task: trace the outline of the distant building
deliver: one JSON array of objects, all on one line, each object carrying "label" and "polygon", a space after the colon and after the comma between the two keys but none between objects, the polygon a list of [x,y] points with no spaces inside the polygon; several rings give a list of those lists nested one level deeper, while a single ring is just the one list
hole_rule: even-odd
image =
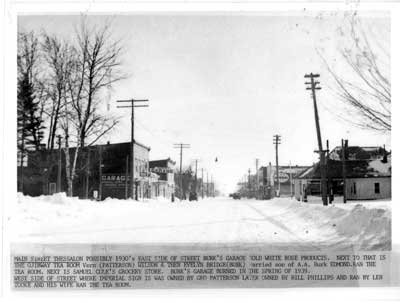
[{"label": "distant building", "polygon": [[302,172],[309,168],[309,166],[300,166],[296,165],[284,166],[279,166],[279,178],[278,176],[279,183],[279,187],[276,183],[276,166],[269,164],[271,165],[260,167],[258,171],[258,178],[257,176],[259,182],[258,186],[259,190],[261,190],[263,194],[266,194],[265,189],[270,187],[272,191],[271,194],[273,194],[274,189],[280,189],[280,195],[289,196],[294,194],[294,178],[298,176]]},{"label": "distant building", "polygon": [[[360,200],[382,199],[391,198],[391,154],[383,148],[379,147],[363,147],[353,146],[348,148],[346,156],[346,193],[347,199]],[[313,195],[321,195],[321,176],[319,162],[296,177],[294,181],[295,195],[296,199],[303,200],[305,193]],[[330,189],[334,195],[343,195],[343,164],[341,159],[342,147],[336,147],[329,155],[327,162],[327,177],[330,185]]]},{"label": "distant building", "polygon": [[152,183],[152,196],[157,197],[161,196],[167,198],[173,198],[172,196],[175,192],[174,172],[175,162],[168,158],[167,159],[150,161],[149,164],[150,172],[157,175],[157,180]]}]

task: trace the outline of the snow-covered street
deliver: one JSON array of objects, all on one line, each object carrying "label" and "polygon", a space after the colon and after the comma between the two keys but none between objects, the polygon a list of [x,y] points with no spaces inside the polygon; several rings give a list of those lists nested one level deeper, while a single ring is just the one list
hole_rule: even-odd
[{"label": "snow-covered street", "polygon": [[109,199],[103,202],[98,202],[73,198],[68,198],[61,194],[51,196],[29,197],[19,194],[18,201],[9,220],[10,228],[14,230],[13,242],[36,243],[152,243],[226,244],[230,245],[243,244],[266,245],[279,249],[316,250],[324,248],[335,249],[390,249],[391,227],[391,216],[390,201],[339,204],[324,207],[319,204],[305,204],[289,198],[278,198],[271,200],[234,200],[229,198],[201,199],[197,202],[184,201],[172,203],[167,200],[155,200],[139,201]]}]

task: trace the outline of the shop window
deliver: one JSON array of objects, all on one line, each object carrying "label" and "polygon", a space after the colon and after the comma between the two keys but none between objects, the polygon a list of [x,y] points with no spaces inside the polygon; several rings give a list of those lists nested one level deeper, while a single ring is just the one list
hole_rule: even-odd
[{"label": "shop window", "polygon": [[380,183],[376,183],[375,182],[374,187],[375,194],[380,194]]}]

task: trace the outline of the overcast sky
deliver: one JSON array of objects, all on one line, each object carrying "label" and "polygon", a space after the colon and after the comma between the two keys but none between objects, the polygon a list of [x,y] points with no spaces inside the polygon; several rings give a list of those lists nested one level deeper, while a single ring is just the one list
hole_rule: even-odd
[{"label": "overcast sky", "polygon": [[[317,141],[312,103],[309,92],[305,90],[304,73],[320,73],[322,90],[318,92],[320,119],[323,140],[329,139],[331,148],[340,144],[341,138],[348,138],[350,145],[372,146],[386,144],[390,149],[390,136],[358,129],[344,122],[332,113],[343,114],[332,105],[337,102],[332,90],[328,88],[330,79],[315,49],[323,49],[327,54],[328,60],[334,57],[339,43],[336,29],[343,21],[342,14],[293,14],[289,16],[282,13],[274,15],[128,15],[112,17],[114,37],[123,39],[126,49],[123,59],[125,71],[131,74],[130,78],[116,84],[105,99],[104,110],[110,104],[110,112],[123,116],[117,129],[107,138],[111,143],[128,141],[130,137],[130,120],[129,111],[124,112],[116,109],[116,99],[137,98],[150,99],[149,108],[137,108],[135,131],[137,140],[151,147],[150,160],[170,157],[179,163],[179,150],[173,148],[173,144],[183,142],[191,145],[191,149],[185,149],[183,162],[186,166],[196,158],[200,159],[199,168],[203,167],[213,175],[219,186],[225,192],[231,192],[248,169],[255,170],[255,158],[259,158],[261,166],[275,161],[275,154],[271,136],[279,133],[282,137],[279,156],[281,165],[310,165],[318,160],[314,151],[317,147]],[[19,18],[19,27],[24,30],[44,30],[66,37],[74,35],[74,27],[79,21],[79,16],[24,16]],[[381,38],[389,44],[389,18],[372,16],[365,21],[385,30],[380,31]],[[106,20],[106,16],[92,16],[89,21],[100,23]]]}]

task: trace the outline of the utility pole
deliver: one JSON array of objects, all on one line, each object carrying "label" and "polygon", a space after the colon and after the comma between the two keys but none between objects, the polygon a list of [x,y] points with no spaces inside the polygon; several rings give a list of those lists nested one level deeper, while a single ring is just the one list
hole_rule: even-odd
[{"label": "utility pole", "polygon": [[347,172],[346,171],[346,160],[347,160],[346,156],[348,144],[348,140],[344,140],[342,139],[341,147],[342,149],[342,168],[343,186],[343,203],[346,203],[347,201],[347,193],[346,176]]},{"label": "utility pole", "polygon": [[129,195],[128,193],[129,191],[128,187],[129,187],[128,179],[129,171],[129,156],[126,156],[125,171],[125,199],[128,199]]},{"label": "utility pole", "polygon": [[215,179],[214,177],[212,181],[213,189],[213,196],[215,199],[216,194],[215,196],[216,192],[216,184]]},{"label": "utility pole", "polygon": [[251,194],[251,183],[250,179],[251,175],[250,176],[251,172],[251,169],[248,169],[248,198],[250,198]]},{"label": "utility pole", "polygon": [[210,175],[210,192],[211,190],[210,195],[212,197],[214,197],[214,192],[213,181],[213,177],[214,176]]},{"label": "utility pole", "polygon": [[257,158],[255,162],[256,162],[256,183],[255,188],[256,192],[255,196],[257,200],[258,199],[259,191],[259,178],[258,171],[259,159]]},{"label": "utility pole", "polygon": [[267,173],[268,174],[267,177],[268,177],[267,180],[267,185],[270,187],[272,187],[272,165],[270,161],[269,163],[269,174]]},{"label": "utility pole", "polygon": [[206,196],[209,197],[209,179],[208,170],[207,172],[207,176],[206,191]]},{"label": "utility pole", "polygon": [[197,197],[197,194],[198,188],[197,183],[198,183],[197,178],[198,159],[195,159],[195,192]]},{"label": "utility pole", "polygon": [[289,170],[290,168],[289,176],[290,192],[291,199],[293,197],[293,193],[292,180],[292,165],[290,160],[289,162]]},{"label": "utility pole", "polygon": [[59,151],[58,158],[58,163],[57,180],[57,193],[61,192],[61,184],[62,160],[62,156],[61,139],[61,135],[59,135],[57,136],[58,140],[58,147]]},{"label": "utility pole", "polygon": [[183,186],[182,169],[182,161],[183,149],[187,149],[190,148],[190,144],[180,143],[176,143],[178,144],[174,144],[174,148],[179,148],[180,150],[180,177],[179,175],[180,181],[180,194],[181,192],[180,199],[182,200],[184,196],[183,195]]},{"label": "utility pole", "polygon": [[310,79],[310,82],[307,82],[304,84],[309,85],[305,90],[311,90],[312,94],[314,109],[314,114],[317,134],[318,144],[318,151],[320,160],[321,182],[322,200],[324,206],[328,205],[327,194],[326,170],[326,163],[325,154],[326,150],[323,150],[321,135],[319,121],[318,111],[315,91],[322,88],[317,86],[320,82],[314,80],[320,77],[320,75],[311,73],[304,76],[306,79]]},{"label": "utility pole", "polygon": [[279,170],[278,153],[278,145],[281,144],[281,136],[279,135],[274,135],[273,138],[273,144],[275,144],[276,160],[276,182],[275,186],[277,198],[280,194],[280,189],[279,174]]},{"label": "utility pole", "polygon": [[212,190],[212,197],[215,198],[215,178],[214,180],[213,176],[211,176]]},{"label": "utility pole", "polygon": [[[135,200],[135,167],[134,150],[134,146],[135,142],[134,137],[134,108],[142,107],[146,107],[150,106],[146,104],[142,104],[148,102],[148,100],[137,100],[131,99],[129,100],[117,100],[118,103],[130,103],[129,105],[125,105],[117,106],[117,108],[131,108],[131,144],[130,149],[131,169],[130,173],[131,191],[131,198]],[[138,105],[134,104],[136,103],[141,103]]]},{"label": "utility pole", "polygon": [[202,167],[201,172],[201,176],[202,174],[201,179],[201,191],[202,199],[204,199],[204,172]]},{"label": "utility pole", "polygon": [[328,171],[330,171],[329,162],[329,154],[330,150],[329,145],[329,140],[326,140],[326,166],[327,184],[328,198],[329,204],[333,204],[332,203],[334,199],[333,189],[331,173]]},{"label": "utility pole", "polygon": [[247,197],[248,193],[248,173],[245,173],[244,178],[244,184],[243,182],[244,186],[243,184],[245,194]]}]

